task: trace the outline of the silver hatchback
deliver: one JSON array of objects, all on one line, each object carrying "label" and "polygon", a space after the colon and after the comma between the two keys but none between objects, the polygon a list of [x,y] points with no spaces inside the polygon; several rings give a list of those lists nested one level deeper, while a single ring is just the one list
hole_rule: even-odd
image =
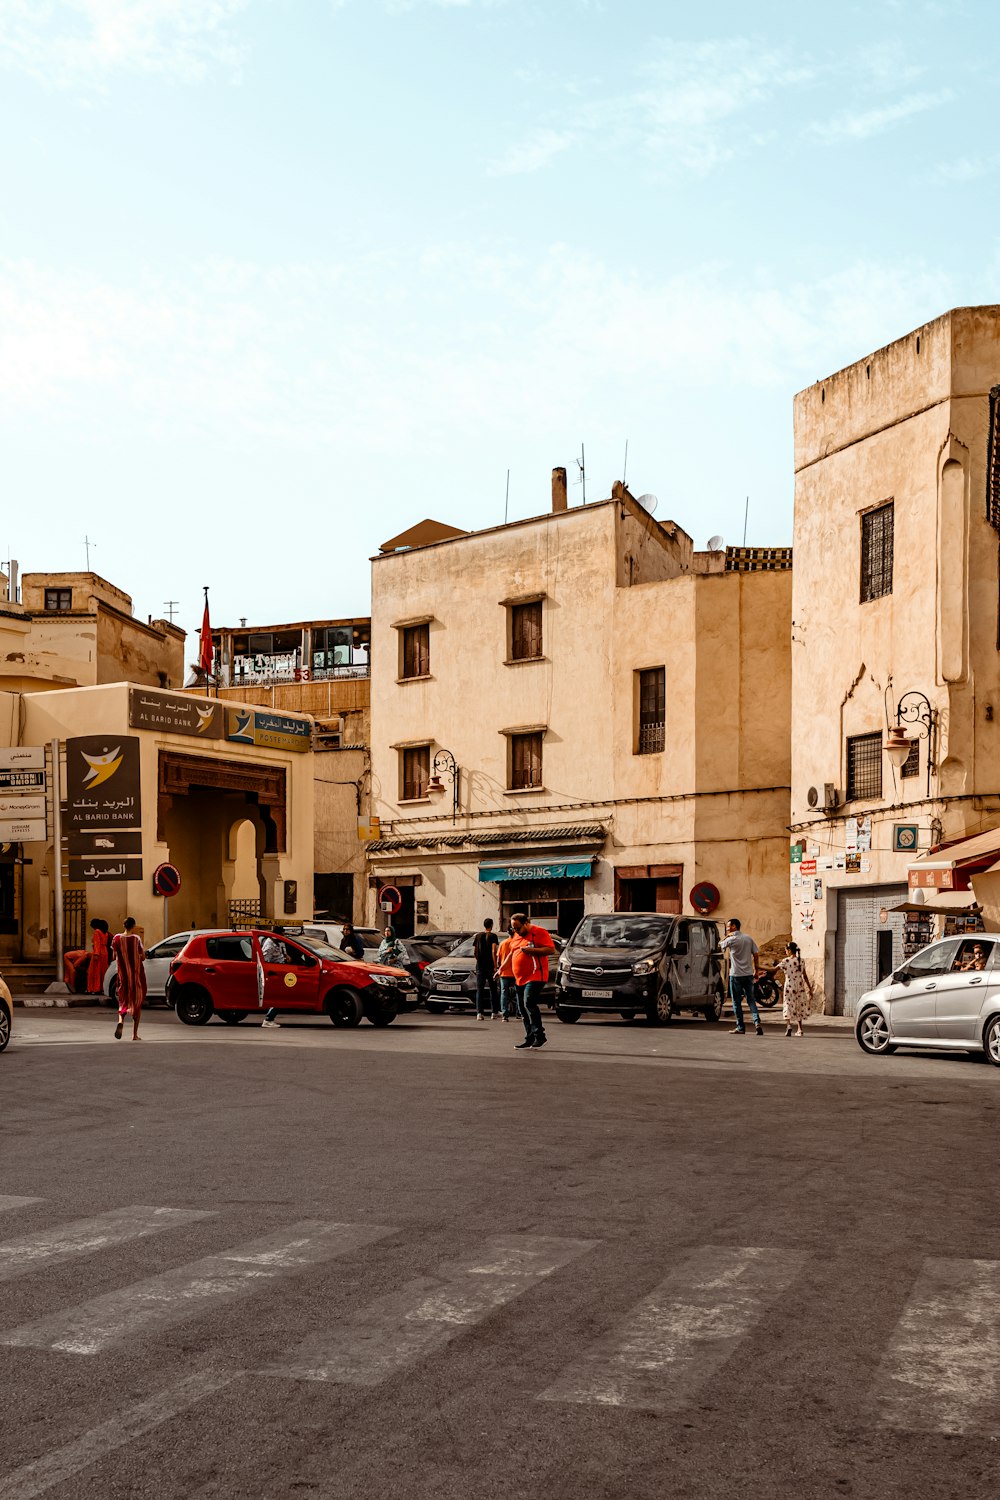
[{"label": "silver hatchback", "polygon": [[949,938],[922,949],[858,1001],[855,1035],[862,1049],[871,1054],[890,1053],[900,1046],[981,1053],[1000,1068],[1000,934],[980,934]]}]

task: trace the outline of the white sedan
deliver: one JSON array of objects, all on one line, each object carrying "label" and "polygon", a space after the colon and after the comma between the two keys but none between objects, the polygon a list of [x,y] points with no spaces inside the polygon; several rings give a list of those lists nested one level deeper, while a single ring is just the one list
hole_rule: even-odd
[{"label": "white sedan", "polygon": [[[177,957],[190,938],[195,934],[193,929],[168,937],[147,949],[144,961],[148,998],[165,1000],[166,983],[169,973],[170,962]],[[117,1004],[117,963],[113,957],[104,979],[103,992],[111,1004]]]}]

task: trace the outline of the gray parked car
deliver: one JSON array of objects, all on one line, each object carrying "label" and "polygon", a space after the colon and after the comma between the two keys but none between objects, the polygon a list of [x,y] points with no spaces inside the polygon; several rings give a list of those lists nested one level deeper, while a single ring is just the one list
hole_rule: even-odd
[{"label": "gray parked car", "polygon": [[1000,1068],[1000,937],[994,933],[944,939],[921,950],[858,1001],[855,1034],[861,1048],[871,1054],[891,1053],[899,1046],[982,1054]]},{"label": "gray parked car", "polygon": [[[426,983],[426,1006],[431,1013],[442,1014],[450,1008],[474,1012],[477,992],[476,963],[473,949],[475,934],[471,934],[449,952],[428,965],[424,972]],[[551,1006],[555,1004],[558,992],[555,980],[556,961],[563,945],[561,939],[553,935],[556,952],[550,964],[550,978],[543,991],[542,1003]]]}]

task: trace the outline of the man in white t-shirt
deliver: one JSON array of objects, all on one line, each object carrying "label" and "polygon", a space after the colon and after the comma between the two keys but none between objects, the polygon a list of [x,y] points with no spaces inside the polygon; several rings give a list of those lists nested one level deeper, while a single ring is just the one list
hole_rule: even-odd
[{"label": "man in white t-shirt", "polygon": [[753,1021],[756,1034],[760,1036],[764,1034],[754,995],[754,982],[759,972],[758,957],[758,946],[753,938],[742,932],[740,919],[729,919],[726,925],[726,937],[720,946],[729,956],[729,992],[736,1024],[732,1029],[734,1034],[744,1034],[745,1030],[741,1001],[746,999]]}]

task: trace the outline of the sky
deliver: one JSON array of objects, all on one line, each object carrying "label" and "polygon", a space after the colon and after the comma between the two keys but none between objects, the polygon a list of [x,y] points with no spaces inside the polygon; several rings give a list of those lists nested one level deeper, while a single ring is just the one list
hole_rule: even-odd
[{"label": "sky", "polygon": [[658,496],[657,517],[677,521],[702,548],[711,534],[751,545],[788,545],[792,526],[791,404],[794,392],[956,305],[1000,301],[999,153],[995,125],[1000,9],[984,0],[844,0],[834,8],[766,0],[677,5],[669,0],[0,0],[0,552],[28,571],[75,570],[90,566],[133,595],[136,614],[160,616],[173,599],[179,622],[196,631],[207,583],[214,624],[257,624],[368,613],[371,553],[425,515],[471,529],[546,511],[553,465],[570,469],[570,504],[582,500],[576,459],[585,452],[587,499],[603,498],[623,472],[631,491]]}]

